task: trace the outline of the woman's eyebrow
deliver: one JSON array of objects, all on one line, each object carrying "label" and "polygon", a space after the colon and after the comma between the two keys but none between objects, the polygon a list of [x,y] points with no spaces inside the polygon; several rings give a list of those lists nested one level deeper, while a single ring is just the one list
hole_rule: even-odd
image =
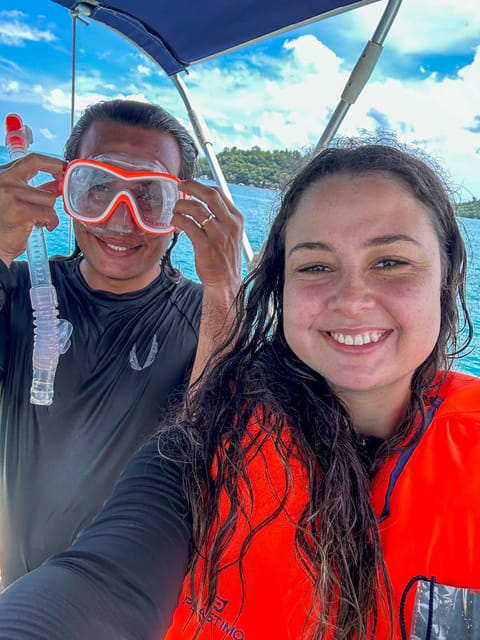
[{"label": "woman's eyebrow", "polygon": [[323,242],[317,241],[307,241],[305,242],[301,242],[293,246],[288,253],[286,257],[290,257],[294,252],[305,249],[310,250],[316,250],[333,251],[333,248],[328,244]]},{"label": "woman's eyebrow", "polygon": [[[369,247],[378,246],[388,244],[393,244],[397,242],[408,242],[416,245],[417,247],[422,245],[414,238],[406,234],[385,234],[387,235],[378,236],[366,240],[363,246],[368,248]],[[333,252],[334,250],[332,246],[327,243],[320,241],[304,241],[306,242],[301,242],[293,246],[288,253],[287,258],[297,251],[304,250],[320,250]]]},{"label": "woman's eyebrow", "polygon": [[386,235],[378,236],[367,240],[364,244],[365,247],[378,246],[378,245],[391,244],[398,242],[407,242],[412,243],[418,246],[421,246],[420,242],[410,236],[406,234],[388,234]]}]

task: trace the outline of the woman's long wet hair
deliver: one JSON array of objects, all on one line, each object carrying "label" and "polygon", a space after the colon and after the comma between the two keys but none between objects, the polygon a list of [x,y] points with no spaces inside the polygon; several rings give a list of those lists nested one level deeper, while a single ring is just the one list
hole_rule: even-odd
[{"label": "woman's long wet hair", "polygon": [[[123,125],[134,126],[144,129],[165,132],[173,136],[177,143],[181,158],[181,165],[178,177],[182,179],[188,179],[194,176],[198,151],[194,141],[188,132],[173,116],[158,105],[131,100],[116,99],[108,101],[101,101],[88,107],[74,126],[65,145],[64,158],[68,162],[78,158],[81,141],[85,133],[94,122],[105,121],[113,122]],[[173,265],[171,259],[171,253],[178,239],[178,234],[174,233],[170,244],[162,257],[161,264],[162,271],[171,281],[176,282],[180,277],[180,272]],[[77,243],[70,258],[74,258],[82,253]]]},{"label": "woman's long wet hair", "polygon": [[[391,594],[375,516],[370,503],[371,480],[379,465],[408,438],[419,440],[424,430],[425,405],[431,401],[440,369],[449,370],[453,358],[471,341],[472,328],[465,301],[466,254],[453,207],[442,181],[428,165],[413,155],[391,146],[362,144],[348,148],[329,148],[319,153],[289,184],[257,265],[244,282],[237,300],[236,323],[224,347],[195,387],[174,429],[194,466],[186,461],[184,487],[192,511],[194,546],[190,576],[198,591],[192,595],[199,608],[213,606],[222,559],[242,515],[246,497],[255,495],[248,473],[248,460],[262,441],[270,438],[285,469],[286,493],[267,519],[252,530],[243,543],[241,554],[245,554],[255,533],[278,515],[293,485],[291,463],[299,458],[306,472],[308,500],[297,523],[295,549],[312,584],[311,607],[303,635],[320,640],[326,634],[336,640],[373,638],[380,615],[392,623]],[[443,271],[441,295],[441,324],[438,339],[429,357],[418,366],[411,382],[411,403],[395,435],[380,447],[375,458],[367,461],[359,454],[358,438],[345,405],[334,395],[324,378],[309,368],[291,351],[283,333],[283,300],[286,228],[304,193],[312,185],[331,175],[355,176],[376,173],[401,181],[428,210],[439,241]],[[245,437],[253,416],[258,419],[259,436],[253,442]],[[220,496],[226,495],[231,507],[227,517],[220,517]]]}]

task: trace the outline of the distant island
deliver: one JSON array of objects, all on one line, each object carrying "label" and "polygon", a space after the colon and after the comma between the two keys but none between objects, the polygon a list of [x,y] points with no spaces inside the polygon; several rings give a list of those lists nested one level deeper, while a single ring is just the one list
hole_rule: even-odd
[{"label": "distant island", "polygon": [[[216,155],[227,182],[242,185],[273,189],[282,189],[298,168],[307,161],[308,153],[299,151],[282,150],[266,151],[255,146],[248,150],[236,148],[238,147],[225,148]],[[200,178],[213,179],[206,158],[201,157],[198,162],[198,167],[197,171]]]},{"label": "distant island", "polygon": [[457,204],[457,212],[458,216],[468,218],[480,218],[480,200],[478,200],[474,197],[471,201]]},{"label": "distant island", "polygon": [[[269,151],[261,150],[257,145],[249,149],[238,149],[237,147],[225,148],[216,155],[228,183],[272,189],[282,189],[291,177],[309,158],[311,150],[300,151],[280,150]],[[470,202],[456,203],[459,217],[480,218],[480,199],[473,198]],[[201,157],[198,162],[198,177],[208,179],[213,179],[206,158]]]}]

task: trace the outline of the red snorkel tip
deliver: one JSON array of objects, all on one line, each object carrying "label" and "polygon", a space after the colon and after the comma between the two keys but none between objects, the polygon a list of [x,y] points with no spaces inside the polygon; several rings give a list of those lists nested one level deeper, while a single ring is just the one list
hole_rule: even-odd
[{"label": "red snorkel tip", "polygon": [[30,128],[24,124],[22,118],[17,114],[13,113],[7,115],[5,121],[5,127],[6,131],[5,144],[9,149],[17,151],[22,151],[23,153],[27,153],[29,145],[32,143],[33,139],[32,133]]},{"label": "red snorkel tip", "polygon": [[21,117],[16,114],[7,114],[5,122],[5,126],[7,134],[12,133],[16,131],[22,130],[23,126],[23,122]]}]

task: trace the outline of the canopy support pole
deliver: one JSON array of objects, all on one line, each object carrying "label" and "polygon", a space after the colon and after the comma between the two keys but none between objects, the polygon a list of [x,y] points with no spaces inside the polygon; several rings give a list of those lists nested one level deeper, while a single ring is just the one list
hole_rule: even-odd
[{"label": "canopy support pole", "polygon": [[[220,187],[227,197],[233,202],[229,188],[219,163],[208,135],[206,124],[198,111],[194,106],[189,91],[178,73],[170,77],[176,87],[185,105],[191,123],[198,141],[206,157],[213,176]],[[251,266],[254,254],[247,236],[244,230],[242,241],[243,254],[249,270]]]},{"label": "canopy support pole", "polygon": [[402,0],[389,0],[383,14],[371,39],[367,43],[354,68],[351,73],[343,92],[339,103],[331,117],[315,149],[315,154],[327,146],[336,134],[348,111],[355,102],[363,89],[375,67],[383,48],[383,43],[395,19]]}]

